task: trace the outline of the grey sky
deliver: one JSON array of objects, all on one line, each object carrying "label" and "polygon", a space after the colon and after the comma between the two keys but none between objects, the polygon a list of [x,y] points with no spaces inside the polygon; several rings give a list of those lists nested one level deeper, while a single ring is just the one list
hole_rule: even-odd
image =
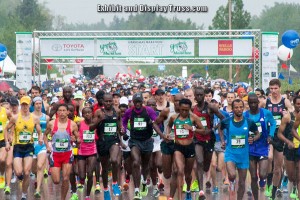
[{"label": "grey sky", "polygon": [[[65,16],[68,22],[77,23],[94,23],[100,21],[102,17],[105,21],[107,23],[111,21],[114,15],[121,17],[127,18],[130,13],[126,13],[122,12],[118,13],[97,13],[97,4],[118,4],[124,6],[129,6],[137,4],[145,4],[153,6],[157,4],[161,6],[167,6],[170,4],[181,6],[208,6],[208,13],[178,13],[180,12],[163,14],[164,15],[170,18],[175,16],[180,19],[185,20],[189,18],[198,25],[204,24],[206,26],[203,28],[207,29],[211,22],[218,8],[222,5],[226,5],[227,0],[159,0],[150,0],[152,1],[144,0],[37,0],[40,2],[46,2],[46,7],[50,9],[53,14]],[[249,11],[253,15],[259,15],[265,6],[272,7],[275,2],[295,3],[299,3],[299,0],[244,0],[244,8]]]}]

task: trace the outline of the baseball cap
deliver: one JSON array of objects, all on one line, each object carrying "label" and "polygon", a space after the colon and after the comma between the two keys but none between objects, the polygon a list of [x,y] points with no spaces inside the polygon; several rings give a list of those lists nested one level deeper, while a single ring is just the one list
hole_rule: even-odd
[{"label": "baseball cap", "polygon": [[53,94],[49,93],[48,92],[47,97],[52,97],[52,95]]},{"label": "baseball cap", "polygon": [[29,105],[31,101],[31,98],[28,96],[23,96],[20,100],[20,104],[25,104]]},{"label": "baseball cap", "polygon": [[215,95],[211,100],[211,101],[215,100],[217,103],[221,103],[221,97],[217,95]]},{"label": "baseball cap", "polygon": [[170,92],[171,95],[175,95],[179,93],[179,89],[177,88],[172,88]]},{"label": "baseball cap", "polygon": [[164,92],[162,89],[158,89],[155,91],[155,95],[165,94],[165,90]]},{"label": "baseball cap", "polygon": [[136,93],[135,95],[134,93],[132,100],[135,101],[141,101],[142,102],[143,101],[143,97],[141,93]]},{"label": "baseball cap", "polygon": [[129,102],[127,97],[121,97],[120,100],[120,104],[124,104],[128,105]]},{"label": "baseball cap", "polygon": [[83,99],[83,97],[82,93],[80,94],[81,93],[77,93],[74,95],[74,99]]},{"label": "baseball cap", "polygon": [[11,97],[9,100],[11,106],[15,106],[19,105],[19,101],[14,97]]},{"label": "baseball cap", "polygon": [[53,97],[50,103],[51,106],[53,103],[57,103],[59,101],[57,97],[55,97],[57,96]]}]

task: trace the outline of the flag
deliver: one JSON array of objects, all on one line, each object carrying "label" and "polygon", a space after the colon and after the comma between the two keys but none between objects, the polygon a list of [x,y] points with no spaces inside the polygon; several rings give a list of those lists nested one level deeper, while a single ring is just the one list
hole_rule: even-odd
[{"label": "flag", "polygon": [[252,77],[252,72],[250,72],[248,76],[248,79],[251,79]]},{"label": "flag", "polygon": [[291,78],[289,76],[288,82],[291,86],[292,84],[293,83]]},{"label": "flag", "polygon": [[297,72],[297,71],[290,63],[290,68],[288,69],[292,72],[298,73]]},{"label": "flag", "polygon": [[286,79],[285,78],[282,73],[279,73],[278,78],[284,80],[282,79]]},{"label": "flag", "polygon": [[248,66],[249,70],[251,70],[253,66],[253,64],[249,64]]},{"label": "flag", "polygon": [[289,69],[286,63],[282,63],[282,69]]},{"label": "flag", "polygon": [[208,71],[208,66],[206,65],[205,67],[205,71]]},{"label": "flag", "polygon": [[49,64],[48,63],[47,68],[48,70],[52,70],[53,69],[51,65]]}]

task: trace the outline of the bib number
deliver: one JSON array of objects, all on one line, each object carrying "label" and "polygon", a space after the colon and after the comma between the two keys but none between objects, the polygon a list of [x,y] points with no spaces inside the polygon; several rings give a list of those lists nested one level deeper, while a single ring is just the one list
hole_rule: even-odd
[{"label": "bib number", "polygon": [[0,122],[0,133],[3,133],[3,129],[2,122]]},{"label": "bib number", "polygon": [[34,131],[33,136],[34,141],[38,141],[38,134],[39,133],[35,132]]},{"label": "bib number", "polygon": [[22,143],[29,143],[31,140],[31,134],[28,132],[20,132],[19,138],[19,142]]},{"label": "bib number", "polygon": [[67,150],[69,145],[69,141],[66,139],[56,139],[55,146],[56,150],[59,151],[65,151]]},{"label": "bib number", "polygon": [[144,129],[148,126],[147,125],[144,118],[135,118],[134,121],[134,128],[137,129],[143,130]]},{"label": "bib number", "polygon": [[95,135],[94,131],[90,132],[91,131],[87,130],[83,132],[83,140],[85,143],[89,143],[94,142],[95,139]]},{"label": "bib number", "polygon": [[117,129],[117,124],[115,123],[105,123],[104,128],[104,135],[116,135]]},{"label": "bib number", "polygon": [[184,125],[176,125],[176,134],[178,138],[187,138],[189,135],[189,130],[184,129],[183,126]]},{"label": "bib number", "polygon": [[280,126],[281,122],[281,116],[280,115],[276,115],[275,117],[274,115],[275,122],[276,120],[276,128],[278,128]]},{"label": "bib number", "polygon": [[244,148],[245,146],[245,136],[237,136],[235,135],[231,137],[231,147],[234,148]]},{"label": "bib number", "polygon": [[205,118],[201,117],[200,120],[201,122],[203,127],[206,128],[207,128],[207,122]]}]

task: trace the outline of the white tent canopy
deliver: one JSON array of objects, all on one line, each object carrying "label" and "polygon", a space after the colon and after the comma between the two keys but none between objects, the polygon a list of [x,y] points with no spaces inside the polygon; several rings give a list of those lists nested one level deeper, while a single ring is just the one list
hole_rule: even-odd
[{"label": "white tent canopy", "polygon": [[0,67],[4,73],[15,73],[16,71],[16,66],[8,55],[7,55],[5,59],[4,60],[0,62]]}]

